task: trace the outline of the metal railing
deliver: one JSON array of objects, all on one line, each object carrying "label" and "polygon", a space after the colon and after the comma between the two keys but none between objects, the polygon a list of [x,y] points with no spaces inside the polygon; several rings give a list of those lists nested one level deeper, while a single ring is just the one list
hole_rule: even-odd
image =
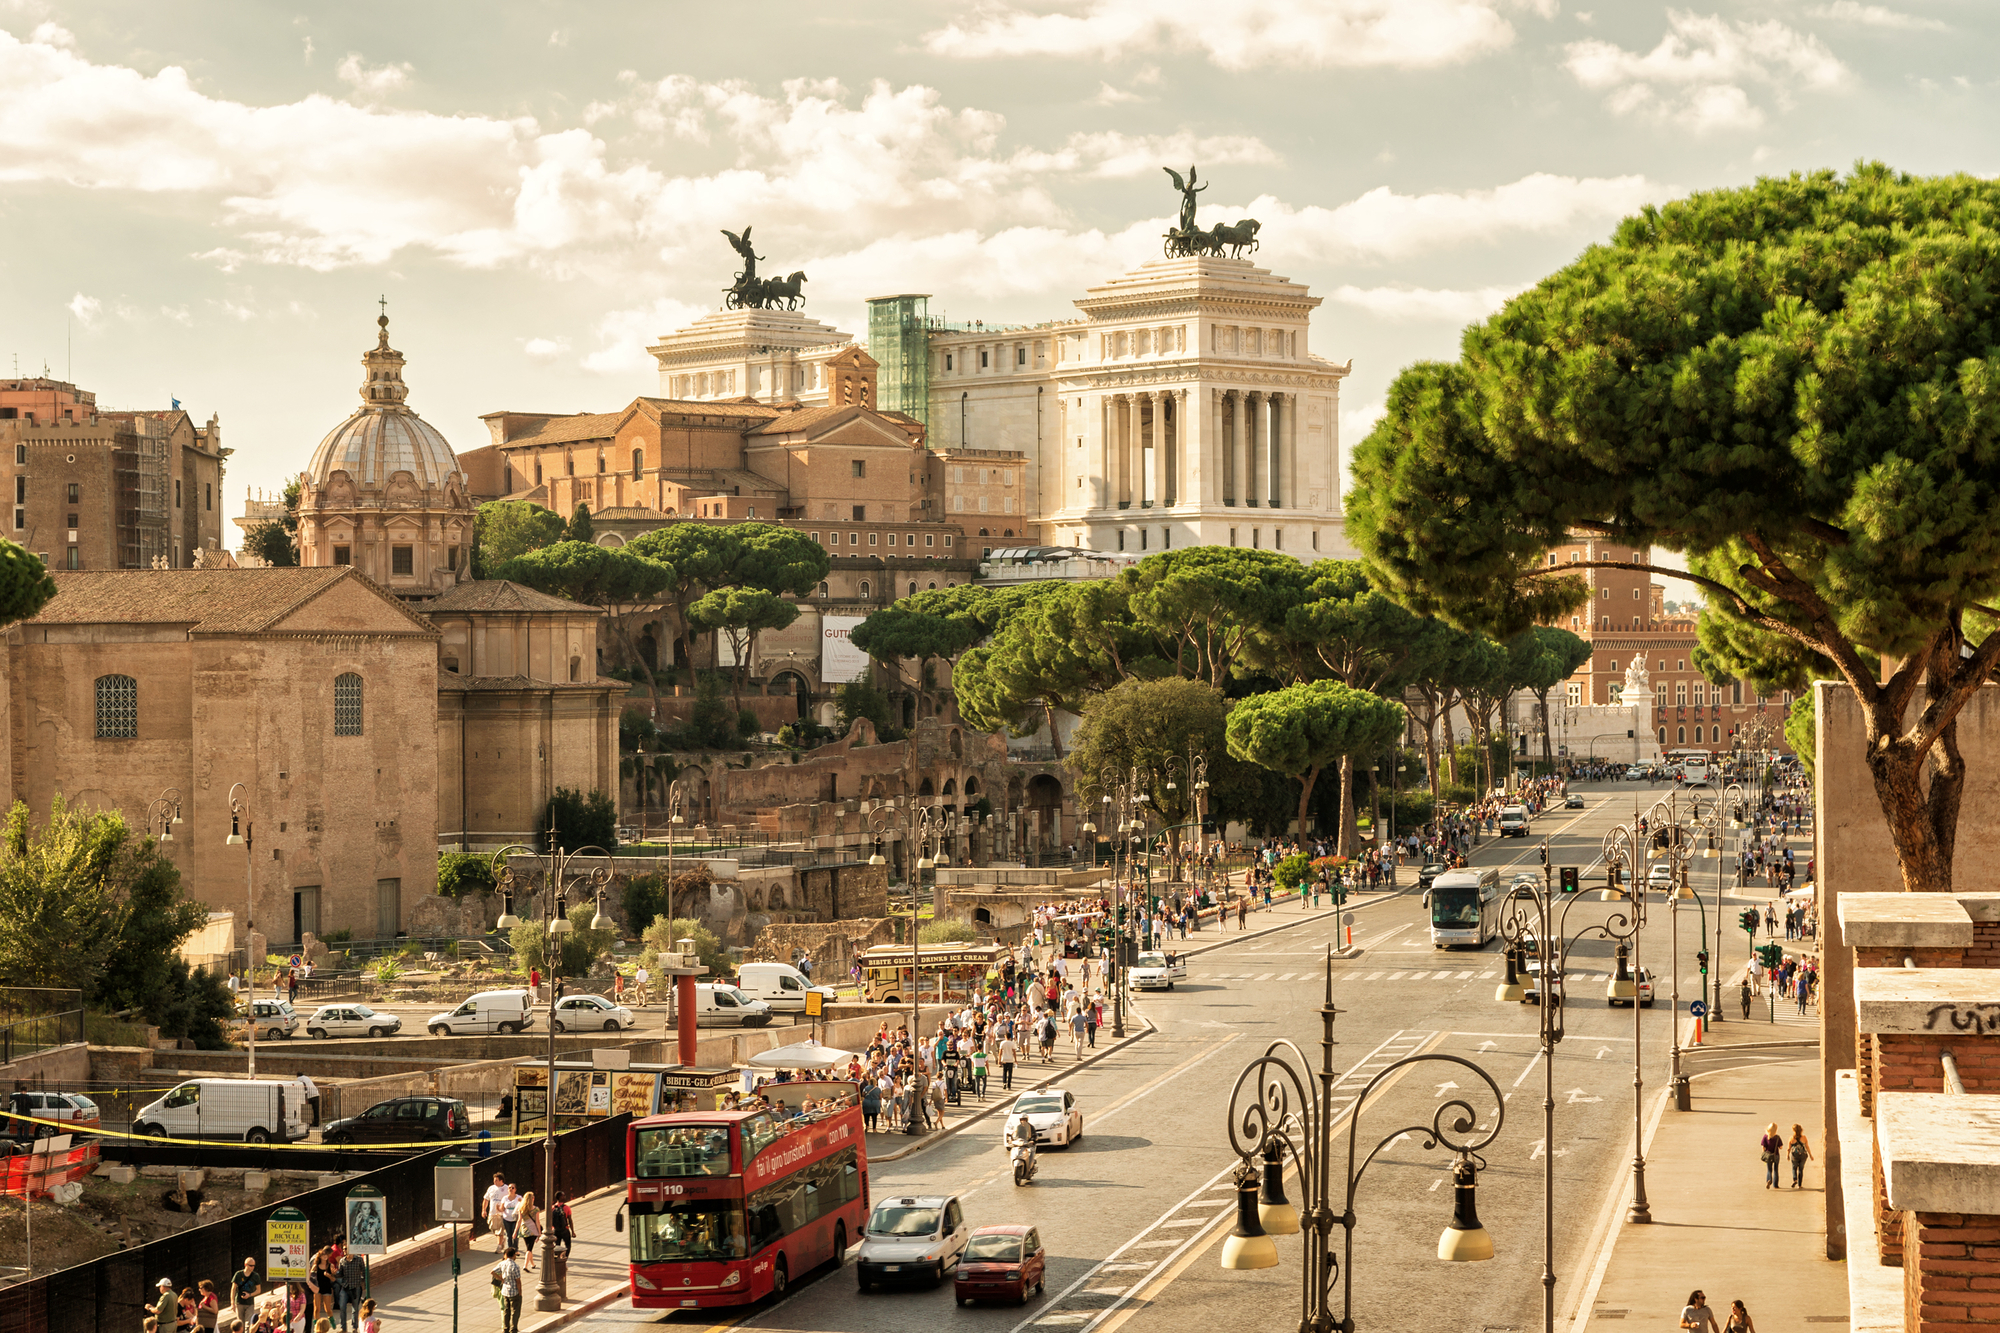
[{"label": "metal railing", "polygon": [[72,1010],[21,1018],[0,1027],[0,1065],[8,1064],[21,1057],[63,1045],[85,1042],[85,1021],[83,1008]]}]

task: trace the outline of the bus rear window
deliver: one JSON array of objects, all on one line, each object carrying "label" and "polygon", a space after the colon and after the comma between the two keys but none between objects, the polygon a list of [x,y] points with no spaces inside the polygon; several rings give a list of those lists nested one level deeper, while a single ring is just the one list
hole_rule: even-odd
[{"label": "bus rear window", "polygon": [[634,1157],[636,1175],[641,1177],[727,1176],[730,1172],[728,1127],[722,1125],[702,1126],[677,1126],[637,1129]]},{"label": "bus rear window", "polygon": [[662,1205],[658,1211],[644,1212],[635,1207],[630,1222],[631,1259],[636,1263],[741,1259],[747,1254],[742,1204],[733,1201],[707,1200]]}]

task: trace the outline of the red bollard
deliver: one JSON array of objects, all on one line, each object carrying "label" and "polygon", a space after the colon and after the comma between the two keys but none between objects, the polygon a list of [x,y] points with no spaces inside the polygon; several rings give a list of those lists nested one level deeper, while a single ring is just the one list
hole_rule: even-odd
[{"label": "red bollard", "polygon": [[683,1066],[695,1067],[697,1052],[695,978],[691,973],[674,978],[678,993],[678,1049],[679,1061]]}]

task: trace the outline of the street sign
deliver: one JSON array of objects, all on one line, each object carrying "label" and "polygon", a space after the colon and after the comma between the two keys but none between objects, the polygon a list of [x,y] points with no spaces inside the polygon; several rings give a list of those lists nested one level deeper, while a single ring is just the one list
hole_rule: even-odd
[{"label": "street sign", "polygon": [[472,1223],[477,1219],[477,1199],[471,1162],[454,1154],[438,1160],[434,1169],[434,1221],[451,1223],[462,1222]]},{"label": "street sign", "polygon": [[386,1202],[382,1191],[374,1186],[360,1185],[351,1190],[345,1199],[346,1243],[350,1253],[373,1257],[386,1254]]},{"label": "street sign", "polygon": [[1341,923],[1344,926],[1351,926],[1355,924],[1355,914],[1352,912],[1346,912],[1342,914]]},{"label": "street sign", "polygon": [[820,991],[815,989],[807,991],[805,998],[805,1008],[804,1012],[807,1017],[816,1018],[821,1017],[823,1013],[824,996]]},{"label": "street sign", "polygon": [[296,1208],[284,1207],[273,1211],[267,1219],[265,1277],[269,1280],[304,1280],[310,1272],[309,1222],[305,1213]]},{"label": "street sign", "polygon": [[1701,1000],[1690,1001],[1688,1008],[1692,1017],[1703,1018],[1708,1014],[1708,1006]]}]

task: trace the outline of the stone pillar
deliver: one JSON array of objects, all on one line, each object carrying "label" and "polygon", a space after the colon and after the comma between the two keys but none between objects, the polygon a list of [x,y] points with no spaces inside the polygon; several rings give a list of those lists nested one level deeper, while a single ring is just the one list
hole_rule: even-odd
[{"label": "stone pillar", "polygon": [[1287,463],[1286,475],[1289,487],[1288,502],[1294,508],[1302,507],[1304,503],[1299,455],[1299,420],[1303,400],[1298,393],[1287,394],[1284,438]]},{"label": "stone pillar", "polygon": [[1273,393],[1267,394],[1270,444],[1269,455],[1271,463],[1267,490],[1271,507],[1280,509],[1290,496],[1290,488],[1285,485],[1288,461],[1283,445],[1284,433],[1289,424],[1291,413],[1291,401],[1288,395]]},{"label": "stone pillar", "polygon": [[[1135,417],[1139,426],[1140,448],[1138,452],[1141,507],[1156,507],[1161,503],[1163,490],[1162,478],[1164,453],[1161,425],[1161,397],[1156,391],[1146,390],[1136,396]],[[1146,465],[1146,455],[1149,451],[1152,455],[1150,477]]]},{"label": "stone pillar", "polygon": [[1198,504],[1218,506],[1222,504],[1225,494],[1222,391],[1216,388],[1202,387],[1196,391],[1200,396],[1198,405],[1201,427],[1200,453],[1201,467],[1195,498]]},{"label": "stone pillar", "polygon": [[1247,429],[1246,451],[1248,459],[1244,492],[1249,506],[1261,507],[1264,502],[1264,492],[1268,489],[1267,414],[1262,391],[1251,391],[1246,396],[1248,400],[1246,411]]},{"label": "stone pillar", "polygon": [[1167,390],[1160,394],[1159,401],[1166,416],[1163,438],[1166,442],[1163,500],[1170,507],[1179,504],[1184,490],[1181,477],[1185,447],[1183,436],[1182,393],[1178,390]]},{"label": "stone pillar", "polygon": [[1241,390],[1232,392],[1233,406],[1231,421],[1230,454],[1232,463],[1231,502],[1238,507],[1246,505],[1250,492],[1247,487],[1249,454],[1246,415],[1246,400]]},{"label": "stone pillar", "polygon": [[1091,488],[1092,494],[1089,507],[1098,508],[1108,507],[1113,501],[1112,490],[1114,474],[1112,466],[1112,430],[1111,423],[1112,401],[1108,394],[1099,398],[1097,405],[1096,424],[1098,435],[1093,452],[1097,464]]}]

